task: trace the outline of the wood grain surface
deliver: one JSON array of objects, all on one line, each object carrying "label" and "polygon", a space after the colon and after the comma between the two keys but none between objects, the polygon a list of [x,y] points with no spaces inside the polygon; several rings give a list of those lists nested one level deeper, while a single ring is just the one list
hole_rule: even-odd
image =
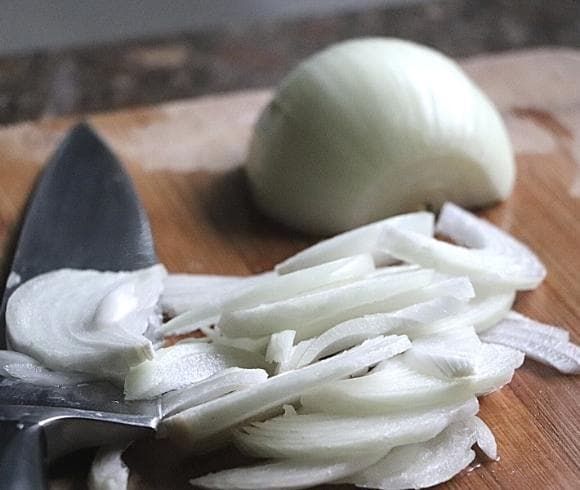
[{"label": "wood grain surface", "polygon": [[[160,258],[172,272],[247,274],[263,271],[312,242],[311,238],[299,235],[267,220],[252,206],[240,168],[255,119],[271,94],[267,91],[256,91],[184,101],[161,106],[87,117],[127,165],[149,212]],[[515,309],[536,319],[568,328],[575,343],[580,341],[580,105],[580,51],[561,49],[509,53],[466,60],[462,65],[499,107],[506,120],[517,156],[518,174],[515,190],[507,201],[481,214],[530,245],[547,265],[548,278],[538,290],[520,295]],[[481,415],[496,435],[501,460],[461,473],[444,488],[468,488],[543,489],[580,488],[580,383],[577,377],[565,376],[527,359],[510,384],[501,391],[481,399]],[[0,239],[4,250],[34,178],[67,129],[79,118],[38,121],[0,129]],[[130,486],[134,489],[188,488],[186,479],[234,461],[238,457],[230,450],[204,457],[179,460],[166,442],[146,441],[134,445],[125,456],[132,470]],[[52,488],[83,488],[89,456],[85,453],[61,460],[52,470]]]}]

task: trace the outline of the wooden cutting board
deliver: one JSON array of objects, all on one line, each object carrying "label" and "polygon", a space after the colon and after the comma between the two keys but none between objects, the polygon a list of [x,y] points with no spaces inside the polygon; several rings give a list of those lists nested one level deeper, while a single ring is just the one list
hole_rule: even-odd
[{"label": "wooden cutting board", "polygon": [[[253,208],[240,169],[254,121],[271,94],[267,91],[253,91],[178,102],[159,106],[87,117],[130,169],[149,213],[160,257],[172,272],[243,274],[262,272],[313,241],[269,221]],[[516,188],[508,201],[481,214],[530,245],[544,261],[550,274],[539,290],[519,295],[516,309],[539,320],[569,328],[574,342],[580,342],[580,111],[580,50],[552,49],[484,56],[463,61],[463,66],[503,111],[517,154],[518,174]],[[497,436],[500,460],[463,473],[445,487],[449,488],[476,488],[535,489],[580,488],[580,378],[561,375],[528,359],[507,388],[481,399],[481,415]],[[0,129],[0,239],[4,250],[37,173],[72,123],[79,117],[26,123]],[[148,441],[136,444],[125,456],[132,470],[131,488],[188,488],[187,479],[216,467],[232,458],[231,452],[179,462],[165,443]],[[87,457],[72,456],[53,470],[52,488],[83,488]]]}]

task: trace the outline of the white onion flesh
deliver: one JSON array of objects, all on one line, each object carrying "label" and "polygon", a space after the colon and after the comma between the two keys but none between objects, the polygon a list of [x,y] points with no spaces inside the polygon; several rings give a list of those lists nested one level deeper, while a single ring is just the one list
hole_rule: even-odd
[{"label": "white onion flesh", "polygon": [[265,273],[248,276],[228,276],[197,274],[169,274],[165,281],[163,293],[161,297],[161,305],[163,312],[173,317],[190,310],[192,304],[206,303],[224,301],[237,290],[250,287],[263,281],[269,280],[275,273],[271,271]]},{"label": "white onion flesh", "polygon": [[4,376],[18,379],[27,383],[46,386],[63,386],[84,383],[94,380],[96,376],[83,373],[78,373],[67,371],[53,371],[42,366],[39,362],[27,355],[17,352],[0,350],[0,376]]},{"label": "white onion flesh", "polygon": [[351,230],[322,241],[298,253],[275,266],[275,270],[280,274],[284,274],[341,258],[363,253],[369,253],[373,256],[376,266],[382,266],[392,263],[393,259],[382,251],[378,245],[378,240],[382,233],[384,225],[388,225],[428,236],[433,236],[434,224],[434,214],[427,212],[418,212],[393,217]]},{"label": "white onion flesh", "polygon": [[268,374],[265,370],[259,369],[244,369],[235,367],[225,369],[216,373],[209,377],[189,385],[184,388],[169,392],[164,394],[162,398],[162,409],[164,417],[172,415],[185,409],[190,408],[215,399],[232,392],[244,389],[256,384],[264,382],[268,378]]},{"label": "white onion flesh", "polygon": [[496,324],[508,315],[515,300],[515,292],[506,293],[486,296],[478,295],[471,300],[464,311],[447,320],[433,324],[431,332],[444,332],[448,330],[453,330],[466,326],[473,326],[478,333]]},{"label": "white onion flesh", "polygon": [[203,488],[222,490],[295,490],[308,488],[337,480],[359,471],[374,462],[380,455],[376,458],[370,457],[360,458],[350,457],[329,462],[318,462],[298,460],[283,461],[246,467],[235,468],[214,473],[190,480],[191,485]]},{"label": "white onion flesh", "polygon": [[6,312],[7,334],[11,347],[36,359],[45,367],[58,371],[68,370],[86,373],[118,381],[124,377],[129,368],[153,357],[152,343],[143,334],[156,319],[156,309],[166,272],[162,266],[157,266],[133,272],[102,272],[87,270],[62,269],[38,276],[20,286],[9,299]]},{"label": "white onion flesh", "polygon": [[232,338],[221,334],[218,329],[213,329],[213,334],[211,334],[210,338],[213,343],[220,345],[228,346],[253,352],[265,356],[271,338],[267,336],[255,338],[240,337],[236,338]]},{"label": "white onion flesh", "polygon": [[410,406],[417,407],[433,406],[453,400],[463,400],[471,396],[484,394],[497,390],[511,380],[515,369],[521,365],[524,357],[522,353],[506,347],[483,343],[474,374],[462,378],[444,379],[422,373],[412,367],[401,356],[383,362],[367,375],[358,378],[341,380],[327,383],[302,395],[301,402],[305,409],[333,414],[354,415],[391,413],[403,410]]},{"label": "white onion flesh", "polygon": [[377,311],[377,303],[385,301],[399,294],[419,289],[428,285],[433,277],[432,271],[422,270],[397,275],[396,280],[388,276],[360,280],[331,289],[316,292],[273,303],[262,304],[252,308],[224,313],[217,325],[225,335],[236,337],[244,337],[261,336],[285,330],[296,330],[296,339],[300,340],[317,335],[340,322]]},{"label": "white onion flesh", "polygon": [[275,363],[277,366],[276,371],[280,372],[288,370],[288,365],[291,359],[294,348],[294,341],[296,334],[296,332],[292,330],[286,330],[271,335],[266,353],[265,360],[268,362]]},{"label": "white onion flesh", "polygon": [[451,297],[444,297],[421,303],[390,313],[379,313],[372,315],[368,315],[343,322],[333,327],[314,339],[303,341],[309,344],[301,347],[302,351],[300,356],[295,359],[294,363],[288,366],[288,358],[286,362],[286,368],[295,368],[307,365],[321,358],[338,352],[358,344],[365,340],[379,335],[392,334],[404,334],[413,338],[409,332],[413,332],[420,326],[446,318],[466,307],[464,303]]},{"label": "white onion flesh", "polygon": [[464,327],[456,330],[414,340],[412,348],[405,354],[405,361],[419,371],[431,375],[444,378],[456,378],[468,376],[475,374],[481,352],[482,345],[473,327]]},{"label": "white onion flesh", "polygon": [[414,264],[402,264],[398,265],[393,265],[381,267],[377,268],[366,276],[368,278],[381,276],[388,275],[394,275],[406,272],[416,271],[421,269],[421,267]]},{"label": "white onion flesh", "polygon": [[415,233],[396,229],[391,227],[381,236],[381,244],[388,253],[402,260],[446,273],[458,275],[468,275],[472,281],[480,281],[497,290],[501,289],[505,291],[533,289],[538,286],[538,280],[535,274],[530,273],[526,267],[509,256],[503,255],[493,250],[481,249],[469,249]]},{"label": "white onion flesh", "polygon": [[497,444],[494,436],[490,428],[480,418],[476,417],[473,420],[475,432],[476,440],[478,446],[488,459],[494,461],[498,459],[497,450]]},{"label": "white onion flesh", "polygon": [[[469,301],[465,307],[453,315],[440,320],[418,324],[413,329],[409,328],[404,333],[414,340],[426,336],[443,334],[467,327],[473,327],[478,333],[496,324],[508,315],[515,299],[515,293],[508,293],[486,296],[478,295],[469,299],[465,282],[458,278],[447,280],[447,284],[455,284],[455,295],[449,290],[449,297],[465,302]],[[463,286],[464,293],[459,292]]]},{"label": "white onion flesh", "polygon": [[297,370],[275,376],[262,383],[184,411],[165,419],[162,423],[163,428],[176,442],[191,450],[203,446],[199,443],[210,440],[214,436],[221,436],[223,432],[273,409],[296,400],[303,392],[329,381],[342,378],[362,368],[370,366],[400,353],[410,347],[410,341],[405,336],[391,336],[373,339],[365,342],[359,346],[328,359]]},{"label": "white onion flesh", "polygon": [[265,367],[264,359],[256,353],[240,349],[201,342],[182,342],[171,347],[164,348],[157,351],[154,359],[146,361],[130,369],[125,379],[125,398],[129,400],[144,399],[150,399],[172,390],[179,389],[207,378],[225,369],[235,367],[249,368],[258,367]]},{"label": "white onion flesh", "polygon": [[[517,275],[518,289],[534,289],[543,281],[546,275],[545,267],[538,257],[526,245],[489,222],[480,218],[452,203],[447,201],[442,208],[436,224],[436,231],[451,238],[458,244],[474,249],[489,251],[510,259],[513,263],[510,268],[502,272],[493,270],[502,281],[512,274]],[[496,282],[494,277],[491,283]]]},{"label": "white onion flesh", "polygon": [[346,479],[347,483],[352,483],[359,487],[386,490],[403,490],[411,488],[424,488],[433,486],[447,481],[469,465],[476,455],[470,448],[478,441],[478,433],[483,422],[474,416],[465,420],[453,423],[430,441],[395,448],[380,461],[364,470]]},{"label": "white onion flesh", "polygon": [[521,315],[512,313],[497,325],[480,333],[480,338],[486,342],[496,343],[519,350],[532,359],[552,367],[565,374],[580,374],[580,347],[568,340],[569,336],[568,332],[560,328],[534,321]]},{"label": "white onion flesh", "polygon": [[181,334],[195,329],[202,325],[209,325],[215,323],[221,314],[242,308],[246,308],[265,303],[282,300],[330,285],[354,280],[364,276],[375,269],[372,257],[366,253],[358,256],[344,258],[287,274],[283,276],[271,275],[267,280],[261,281],[245,289],[232,291],[226,298],[219,298],[214,301],[207,303],[205,298],[201,298],[199,302],[191,304],[189,311],[167,322],[162,329],[163,334]]},{"label": "white onion flesh", "polygon": [[129,474],[129,469],[122,459],[122,455],[127,448],[126,444],[119,446],[106,446],[99,449],[96,454],[90,469],[88,480],[88,486],[89,490],[125,490],[128,488]]},{"label": "white onion flesh", "polygon": [[403,413],[388,415],[362,416],[342,416],[317,413],[300,414],[293,416],[280,416],[243,427],[235,432],[235,443],[243,452],[252,456],[267,458],[295,458],[316,460],[336,458],[340,459],[353,455],[369,455],[385,453],[391,448],[407,444],[426,441],[434,437],[452,422],[475,415],[479,408],[477,399],[471,398],[460,403],[450,403],[427,409],[408,409]]}]

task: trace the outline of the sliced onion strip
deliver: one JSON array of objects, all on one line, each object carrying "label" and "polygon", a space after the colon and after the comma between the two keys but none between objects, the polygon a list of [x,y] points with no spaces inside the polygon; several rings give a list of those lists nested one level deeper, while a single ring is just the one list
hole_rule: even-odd
[{"label": "sliced onion strip", "polygon": [[164,417],[177,413],[185,409],[190,408],[215,399],[232,392],[244,389],[255,384],[264,382],[268,377],[268,373],[261,369],[245,369],[234,367],[232,368],[227,368],[207,378],[192,384],[184,388],[166,393],[162,398],[162,409]]},{"label": "sliced onion strip", "polygon": [[189,449],[204,448],[201,444],[246,421],[264,414],[273,409],[296,400],[304,391],[334,379],[342,378],[364,367],[370,366],[404,351],[411,345],[405,336],[391,336],[373,339],[365,342],[359,346],[328,359],[300,369],[275,376],[262,383],[193,408],[167,418],[162,423],[163,429],[180,444]]},{"label": "sliced onion strip", "polygon": [[161,297],[161,305],[163,311],[173,317],[189,311],[193,305],[201,303],[215,303],[223,302],[237,290],[244,289],[270,279],[275,273],[270,271],[265,273],[248,276],[229,276],[198,274],[169,274],[165,281],[163,293]]},{"label": "sliced onion strip", "polygon": [[427,212],[417,212],[396,216],[351,230],[322,241],[306,249],[278,264],[274,269],[280,274],[284,274],[341,258],[363,253],[372,253],[376,265],[385,265],[393,262],[393,258],[379,249],[378,240],[385,225],[416,232],[428,236],[433,236],[434,222],[434,214]]},{"label": "sliced onion strip", "polygon": [[377,311],[375,303],[385,301],[402,293],[417,290],[428,285],[434,275],[431,270],[422,270],[397,275],[397,281],[388,276],[360,280],[331,289],[317,292],[273,303],[262,304],[252,308],[225,313],[220,319],[218,326],[225,335],[236,337],[244,337],[261,336],[285,330],[296,330],[296,339],[300,340],[314,336],[343,321]]},{"label": "sliced onion strip", "polygon": [[374,463],[382,454],[377,457],[349,457],[342,460],[334,460],[327,462],[321,461],[317,462],[306,460],[288,460],[246,467],[235,468],[214,473],[190,480],[191,484],[202,488],[222,490],[297,490],[332,482],[339,479],[344,478]]},{"label": "sliced onion strip", "polygon": [[248,455],[269,458],[307,458],[313,460],[335,458],[341,459],[353,454],[360,455],[371,455],[387,451],[391,448],[407,444],[429,440],[448,426],[451,422],[475,415],[479,408],[477,400],[473,397],[459,403],[448,403],[429,409],[410,409],[400,414],[369,416],[341,416],[316,413],[277,417],[263,422],[257,422],[235,431],[235,443]]},{"label": "sliced onion strip", "polygon": [[521,315],[512,313],[497,325],[482,332],[480,336],[483,341],[504,345],[522,351],[527,356],[537,361],[552,367],[565,374],[580,374],[580,346],[568,341],[568,332],[560,328],[534,321]]},{"label": "sliced onion strip", "polygon": [[481,353],[482,345],[473,327],[464,327],[451,331],[415,340],[411,349],[405,353],[405,360],[412,366],[423,373],[445,378],[458,378],[474,375]]},{"label": "sliced onion strip", "polygon": [[395,448],[384,458],[374,465],[345,480],[360,487],[389,490],[402,490],[410,488],[421,488],[430,487],[447,481],[469,465],[476,455],[470,448],[478,440],[476,424],[485,424],[475,417],[463,421],[455,422],[430,441]]},{"label": "sliced onion strip", "polygon": [[351,347],[375,336],[394,333],[407,335],[412,339],[412,333],[420,326],[448,317],[464,308],[465,303],[450,297],[444,297],[421,303],[390,313],[380,313],[368,315],[343,322],[328,330],[314,339],[303,341],[309,344],[304,346],[302,354],[295,360],[295,364],[288,366],[293,368],[305,366],[321,358]]},{"label": "sliced onion strip", "polygon": [[480,218],[452,203],[448,202],[443,205],[436,224],[436,231],[449,237],[459,244],[470,248],[490,250],[511,258],[518,264],[513,268],[525,274],[528,278],[531,288],[538,286],[546,276],[546,270],[544,265],[534,253],[524,244],[515,238],[489,222]]},{"label": "sliced onion strip", "polygon": [[[468,275],[475,281],[481,281],[489,286],[506,290],[515,289],[534,289],[545,277],[545,268],[533,253],[525,246],[492,225],[452,205],[444,207],[443,224],[447,224],[449,212],[460,215],[464,223],[462,231],[469,229],[478,239],[467,240],[472,244],[483,245],[483,248],[469,249],[415,233],[391,227],[386,227],[379,242],[386,252],[402,260],[451,274]],[[457,237],[456,229],[447,226],[439,226],[439,231],[448,230]],[[501,241],[501,245],[488,246],[492,239]]]},{"label": "sliced onion strip", "polygon": [[474,374],[463,378],[445,379],[419,372],[405,360],[405,356],[401,356],[382,362],[366,376],[330,382],[301,395],[301,402],[304,408],[311,411],[318,411],[331,414],[354,415],[373,415],[389,413],[404,410],[409,406],[418,407],[434,406],[445,402],[463,400],[471,396],[489,393],[498,389],[511,380],[515,369],[523,363],[524,354],[506,347],[483,343]]},{"label": "sliced onion strip", "polygon": [[125,380],[125,396],[127,400],[150,399],[174,389],[178,389],[202,380],[227,368],[236,367],[248,368],[265,367],[264,359],[256,353],[240,349],[201,342],[182,342],[173,346],[158,350],[153,360],[144,362],[131,369]]},{"label": "sliced onion strip", "polygon": [[190,310],[164,324],[161,331],[165,334],[182,334],[200,327],[210,325],[216,322],[222,313],[265,303],[282,300],[333,284],[347,282],[364,276],[374,270],[374,264],[371,256],[362,254],[352,257],[347,257],[282,276],[270,275],[266,280],[258,282],[244,289],[231,291],[223,298],[217,298],[209,303],[204,296],[190,306]]}]

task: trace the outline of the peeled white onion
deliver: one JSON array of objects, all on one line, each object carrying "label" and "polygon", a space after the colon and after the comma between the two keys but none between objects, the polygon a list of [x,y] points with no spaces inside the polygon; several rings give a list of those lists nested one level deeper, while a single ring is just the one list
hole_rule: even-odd
[{"label": "peeled white onion", "polygon": [[336,233],[400,213],[414,211],[427,205],[438,209],[447,199],[469,207],[484,205],[505,198],[512,189],[515,171],[513,154],[506,130],[499,114],[487,97],[468,79],[456,63],[430,48],[397,39],[371,38],[347,41],[330,47],[301,63],[283,81],[274,98],[264,111],[256,127],[246,167],[255,200],[267,214],[294,227],[316,234]]}]

